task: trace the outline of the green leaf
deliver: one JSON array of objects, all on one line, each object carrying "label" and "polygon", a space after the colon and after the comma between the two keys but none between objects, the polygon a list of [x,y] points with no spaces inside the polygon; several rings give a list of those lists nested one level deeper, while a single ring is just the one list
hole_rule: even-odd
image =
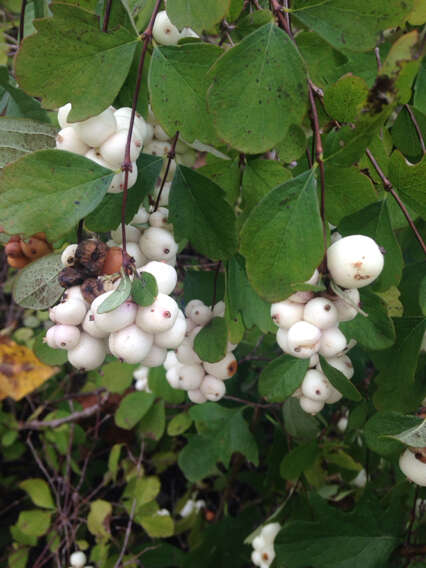
[{"label": "green leaf", "polygon": [[21,547],[9,554],[8,559],[8,568],[26,568],[29,555],[31,548]]},{"label": "green leaf", "polygon": [[241,232],[241,252],[245,257],[248,277],[255,290],[266,300],[277,301],[287,297],[292,293],[292,285],[305,281],[311,277],[315,268],[320,262],[324,253],[322,231],[314,173],[310,171],[300,175],[269,192],[252,211]]},{"label": "green leaf", "polygon": [[374,289],[378,291],[382,291],[386,290],[392,286],[397,286],[401,280],[403,265],[403,259],[401,249],[399,244],[392,229],[389,208],[389,199],[386,197],[379,202],[370,205],[358,211],[345,219],[339,226],[339,230],[344,236],[358,233],[371,237],[385,252],[385,260],[384,267],[381,274],[374,283]]},{"label": "green leaf", "polygon": [[154,49],[149,77],[149,85],[151,96],[151,105],[156,118],[171,137],[178,129],[181,137],[190,144],[196,140],[209,144],[216,145],[220,144],[220,140],[215,132],[207,106],[207,90],[210,84],[210,79],[206,76],[209,69],[222,53],[221,49],[214,45],[203,43],[189,43],[178,47],[174,46],[158,47]]},{"label": "green leaf", "polygon": [[50,509],[54,509],[55,505],[48,485],[46,481],[42,479],[36,478],[28,479],[21,482],[18,486],[26,492],[27,492],[33,503],[37,506],[43,508]]},{"label": "green leaf", "polygon": [[330,382],[344,397],[354,401],[358,401],[362,400],[362,396],[354,385],[347,379],[343,373],[329,364],[324,357],[320,356],[320,362],[322,370],[325,375]]},{"label": "green leaf", "polygon": [[6,107],[6,116],[9,118],[23,118],[32,119],[36,121],[48,122],[48,115],[45,110],[42,109],[39,101],[29,96],[22,90],[17,87],[13,79],[10,75],[6,66],[0,66],[0,89],[5,91],[4,97],[2,101]]},{"label": "green leaf", "polygon": [[167,3],[167,13],[173,24],[180,29],[184,27],[189,27],[199,33],[205,30],[211,30],[213,26],[226,16],[228,12],[230,4],[230,0],[205,0],[201,3],[197,0],[172,0]]},{"label": "green leaf", "polygon": [[158,400],[148,411],[141,421],[138,428],[142,435],[153,440],[160,440],[165,430],[166,424],[165,404],[163,400]]},{"label": "green leaf", "polygon": [[115,414],[115,421],[116,425],[123,429],[130,430],[139,422],[152,406],[155,399],[155,395],[151,393],[141,392],[134,392],[127,395],[122,399],[118,408]]},{"label": "green leaf", "polygon": [[235,158],[232,160],[227,160],[213,156],[209,153],[206,157],[207,162],[205,166],[198,168],[198,172],[210,179],[225,191],[227,201],[232,205],[238,199],[240,192],[240,180],[241,176],[239,162],[239,158]]},{"label": "green leaf", "polygon": [[368,87],[364,79],[351,74],[347,74],[339,79],[336,83],[328,87],[324,94],[324,103],[327,113],[333,118],[343,123],[353,122],[366,102],[368,91]]},{"label": "green leaf", "polygon": [[130,296],[133,285],[132,281],[130,279],[127,275],[122,275],[120,282],[116,290],[113,291],[101,304],[97,310],[97,313],[100,314],[107,313],[117,308],[127,300]]},{"label": "green leaf", "polygon": [[307,27],[315,31],[328,42],[335,47],[357,51],[366,51],[375,47],[378,32],[401,24],[412,8],[412,0],[375,0],[374,5],[368,0],[358,0],[355,6],[351,0],[325,0],[320,2],[301,0],[297,0],[292,6],[293,15]]},{"label": "green leaf", "polygon": [[[405,105],[401,109],[392,127],[391,133],[393,143],[398,149],[410,162],[415,163],[421,161],[423,154],[418,133],[414,125],[410,115]],[[408,107],[412,112],[424,139],[426,136],[426,115],[414,108]]]},{"label": "green leaf", "polygon": [[403,202],[413,208],[417,214],[426,218],[426,193],[423,186],[426,175],[426,158],[423,158],[421,162],[415,165],[410,165],[405,161],[404,157],[400,152],[395,150],[392,154],[389,165],[389,178],[400,195]]},{"label": "green leaf", "polygon": [[178,436],[184,433],[192,424],[193,421],[188,412],[183,412],[178,414],[172,418],[168,425],[167,430],[167,434],[170,436]]},{"label": "green leaf", "polygon": [[[135,185],[129,190],[126,207],[126,223],[130,223],[145,197],[153,192],[157,180],[160,174],[163,164],[163,160],[162,156],[152,156],[148,154],[141,153],[137,161],[138,171],[138,177]],[[122,192],[119,194],[106,194],[104,198],[94,211],[85,218],[85,225],[89,230],[97,232],[106,232],[117,228],[121,221],[121,207],[123,196]]]},{"label": "green leaf", "polygon": [[15,67],[18,83],[28,93],[34,96],[41,97],[45,108],[57,108],[71,101],[72,107],[69,117],[69,121],[80,121],[100,113],[113,102],[127,76],[138,41],[137,36],[122,27],[104,34],[100,28],[98,17],[76,6],[57,3],[50,6],[54,16],[33,21],[38,33],[27,37],[24,41],[16,59]]},{"label": "green leaf", "polygon": [[51,512],[38,510],[30,510],[26,511],[22,511],[19,515],[17,526],[19,530],[26,535],[39,537],[45,535],[49,528],[51,521]]},{"label": "green leaf", "polygon": [[140,277],[135,276],[131,285],[131,295],[135,303],[141,306],[148,306],[152,304],[155,300],[158,294],[158,288],[156,280],[154,276],[147,272],[142,271],[140,274]]},{"label": "green leaf", "polygon": [[389,518],[388,511],[384,511],[378,501],[365,497],[352,512],[344,512],[335,507],[330,507],[317,496],[312,496],[311,503],[315,508],[314,521],[287,521],[275,540],[278,565],[290,568],[303,568],[310,566],[317,568],[374,568],[385,566],[394,549],[399,545],[400,539],[394,527],[395,523],[394,518]]},{"label": "green leaf", "polygon": [[186,238],[190,240],[192,245],[201,253],[214,260],[227,259],[235,253],[237,246],[237,241],[234,212],[225,199],[223,190],[207,178],[184,166],[178,166],[173,181],[170,193],[169,208],[169,220],[173,224],[175,238],[178,242]]},{"label": "green leaf", "polygon": [[426,447],[426,423],[423,419],[422,423],[417,426],[404,431],[397,434],[393,434],[391,437],[396,439],[406,445],[411,447],[422,448]]},{"label": "green leaf", "polygon": [[295,438],[308,440],[316,438],[320,428],[320,424],[317,418],[304,412],[301,407],[298,399],[292,397],[286,400],[283,406],[283,417],[286,431]]},{"label": "green leaf", "polygon": [[170,515],[161,515],[156,512],[151,515],[146,515],[140,514],[136,516],[136,521],[138,521],[147,533],[151,538],[164,538],[171,537],[174,533],[174,522]]},{"label": "green leaf", "polygon": [[388,316],[386,303],[378,296],[368,289],[364,288],[361,292],[361,308],[368,314],[368,318],[359,313],[356,318],[351,321],[340,323],[340,328],[348,339],[354,338],[360,345],[368,350],[377,350],[386,349],[393,345],[395,341],[395,329],[392,321]]},{"label": "green leaf", "polygon": [[213,82],[208,95],[209,108],[214,117],[216,129],[219,136],[237,150],[247,153],[259,153],[267,151],[284,138],[290,126],[301,123],[307,107],[307,85],[304,65],[299,53],[287,35],[273,23],[268,23],[252,33],[224,54],[209,72]]},{"label": "green leaf", "polygon": [[403,412],[416,410],[424,395],[425,386],[415,384],[415,375],[418,362],[418,356],[425,329],[425,318],[405,317],[395,319],[397,338],[395,344],[390,351],[386,353],[386,358],[375,380],[378,388],[373,397],[374,405],[380,410],[393,410]]},{"label": "green leaf", "polygon": [[242,182],[242,205],[244,220],[249,213],[261,200],[269,191],[291,179],[291,173],[278,162],[274,160],[267,160],[260,158],[248,161],[244,170]]},{"label": "green leaf", "polygon": [[408,429],[415,429],[424,423],[421,418],[413,416],[409,416],[396,412],[378,412],[369,419],[364,428],[365,440],[368,448],[380,455],[388,458],[397,457],[402,453],[403,449],[402,443],[397,436]]},{"label": "green leaf", "polygon": [[158,477],[152,475],[137,478],[127,486],[123,496],[131,501],[136,498],[136,511],[141,507],[153,501],[159,493],[161,489],[160,481]]},{"label": "green leaf", "polygon": [[132,384],[135,365],[131,365],[117,360],[102,366],[99,384],[110,392],[113,393],[124,393],[130,386]]},{"label": "green leaf", "polygon": [[297,125],[291,125],[284,139],[276,145],[276,151],[281,162],[289,163],[299,158],[304,153],[307,142],[305,132],[301,126]]},{"label": "green leaf", "polygon": [[415,29],[398,38],[391,47],[382,65],[381,72],[385,77],[391,77],[393,81],[394,96],[393,99],[400,103],[408,103],[412,96],[412,85],[420,65],[420,59],[415,54],[419,40],[419,32]]},{"label": "green leaf", "polygon": [[112,475],[113,481],[116,482],[119,466],[119,462],[121,453],[121,449],[124,445],[120,443],[121,444],[114,444],[110,452],[108,460],[108,470]]},{"label": "green leaf", "polygon": [[298,446],[285,455],[280,464],[280,473],[281,477],[287,480],[297,480],[304,471],[312,467],[320,453],[317,441],[313,441],[305,445]]},{"label": "green leaf", "polygon": [[386,108],[383,112],[374,115],[366,114],[361,115],[361,118],[353,125],[346,125],[339,129],[330,132],[324,139],[324,162],[340,167],[349,167],[360,160],[370,142],[384,123],[389,113],[389,109]]},{"label": "green leaf", "polygon": [[228,335],[227,326],[224,317],[215,317],[206,324],[196,336],[194,342],[194,350],[202,360],[211,363],[217,362],[225,357],[227,349]]},{"label": "green leaf", "polygon": [[0,168],[31,152],[43,149],[55,147],[56,129],[48,124],[25,118],[14,118],[2,117],[0,120]]},{"label": "green leaf", "polygon": [[426,62],[423,58],[419,72],[417,76],[414,91],[414,108],[426,115]]},{"label": "green leaf", "polygon": [[150,368],[148,382],[150,390],[158,397],[171,404],[177,404],[182,403],[186,399],[186,395],[184,391],[175,389],[170,386],[166,378],[166,372],[163,366],[152,368]]},{"label": "green leaf", "polygon": [[109,502],[99,499],[90,503],[90,511],[87,520],[87,527],[90,533],[99,538],[104,539],[108,539],[110,535],[109,522],[112,512],[112,506]]},{"label": "green leaf", "polygon": [[327,209],[327,219],[335,225],[339,225],[340,221],[345,217],[355,213],[368,205],[377,201],[378,195],[370,179],[355,167],[345,168],[335,167],[329,164],[325,169]]},{"label": "green leaf", "polygon": [[58,277],[59,273],[63,268],[59,254],[49,254],[29,264],[21,270],[14,281],[12,292],[15,302],[23,307],[35,309],[45,309],[53,305],[64,292],[58,281]]},{"label": "green leaf", "polygon": [[187,478],[193,482],[200,480],[215,471],[216,463],[222,461],[227,468],[233,452],[239,452],[254,464],[258,464],[258,451],[256,442],[248,427],[247,423],[243,417],[244,408],[230,409],[221,407],[213,403],[206,403],[199,406],[195,406],[190,409],[190,416],[196,421],[199,434],[188,436],[188,442],[184,449],[179,453],[178,463]]},{"label": "green leaf", "polygon": [[[403,276],[399,288],[401,294],[400,299],[404,307],[404,316],[415,316],[426,315],[426,301],[423,282],[426,282],[426,262],[422,262],[409,264],[404,267]],[[422,289],[424,294],[421,296]]]},{"label": "green leaf", "polygon": [[262,372],[259,379],[259,394],[271,402],[281,402],[293,394],[301,384],[309,366],[308,360],[304,359],[298,359],[287,355],[283,355],[269,362]]},{"label": "green leaf", "polygon": [[[132,106],[128,103],[133,100],[133,94],[135,91],[138,74],[139,63],[143,46],[141,41],[137,46],[134,52],[132,63],[128,74],[114,103],[117,108]],[[145,59],[140,88],[136,109],[143,117],[147,117],[148,113],[149,92],[148,87],[148,78],[151,60],[150,52],[146,52]],[[126,0],[121,0],[122,2]]]},{"label": "green leaf", "polygon": [[[186,304],[193,299],[199,299],[207,305],[211,304],[214,291],[214,284],[216,277],[215,271],[208,271],[186,270],[183,284],[184,294],[184,303]],[[216,301],[220,301],[224,298],[225,280],[224,273],[219,272],[216,282]]]},{"label": "green leaf", "polygon": [[0,178],[0,223],[9,234],[21,233],[25,236],[29,236],[40,231],[44,231],[49,241],[53,242],[76,226],[79,220],[87,215],[100,203],[108,188],[114,173],[83,157],[69,152],[58,150],[41,150],[23,157],[5,167]]},{"label": "green leaf", "polygon": [[257,294],[251,285],[247,277],[244,260],[240,255],[236,255],[230,259],[227,269],[227,303],[230,313],[231,318],[241,313],[246,329],[251,329],[255,324],[263,333],[276,332],[276,327],[271,319],[270,312],[271,306]]}]

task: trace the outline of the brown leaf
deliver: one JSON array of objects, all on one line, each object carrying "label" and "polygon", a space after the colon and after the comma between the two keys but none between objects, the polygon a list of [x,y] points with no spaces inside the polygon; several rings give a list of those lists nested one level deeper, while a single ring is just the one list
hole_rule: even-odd
[{"label": "brown leaf", "polygon": [[37,388],[58,371],[58,367],[51,367],[44,364],[38,359],[30,349],[25,346],[17,344],[9,338],[0,336],[0,400],[8,396],[15,400],[19,400]]}]

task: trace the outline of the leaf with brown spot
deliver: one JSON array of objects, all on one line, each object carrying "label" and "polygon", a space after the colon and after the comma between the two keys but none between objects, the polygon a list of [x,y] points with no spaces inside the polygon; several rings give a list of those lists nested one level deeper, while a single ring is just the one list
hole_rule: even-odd
[{"label": "leaf with brown spot", "polygon": [[0,400],[8,396],[15,400],[19,400],[33,391],[57,372],[58,367],[51,367],[44,364],[38,359],[30,349],[25,346],[18,344],[6,337],[0,337]]}]

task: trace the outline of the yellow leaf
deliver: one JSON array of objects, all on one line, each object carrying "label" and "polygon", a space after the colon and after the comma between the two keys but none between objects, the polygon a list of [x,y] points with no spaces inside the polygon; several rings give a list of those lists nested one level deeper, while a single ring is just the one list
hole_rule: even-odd
[{"label": "yellow leaf", "polygon": [[30,349],[25,346],[18,344],[6,337],[0,335],[0,400],[8,396],[15,400],[19,400],[37,388],[58,371],[58,367],[51,367],[44,364],[38,359]]}]

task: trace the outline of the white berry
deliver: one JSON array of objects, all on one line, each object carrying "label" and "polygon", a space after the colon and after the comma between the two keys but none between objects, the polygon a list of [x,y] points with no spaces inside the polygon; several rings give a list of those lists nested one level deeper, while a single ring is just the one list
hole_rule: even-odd
[{"label": "white berry", "polygon": [[146,356],[140,363],[149,368],[153,367],[157,367],[163,364],[165,360],[167,354],[167,350],[158,346],[153,344],[149,352]]},{"label": "white berry", "polygon": [[203,365],[196,364],[192,365],[183,365],[179,370],[179,380],[181,388],[185,390],[195,390],[199,389],[205,374],[204,370],[202,366]]},{"label": "white berry", "polygon": [[[127,243],[133,242],[134,243],[138,243],[141,236],[141,232],[138,228],[131,225],[125,225],[125,229],[126,239]],[[121,225],[116,229],[111,232],[111,238],[118,244],[122,245],[122,230]]]},{"label": "white berry", "polygon": [[237,361],[235,357],[232,352],[228,352],[224,358],[217,362],[213,363],[204,362],[203,364],[205,369],[208,374],[213,376],[219,379],[224,380],[231,378],[235,374],[237,370]]},{"label": "white berry", "polygon": [[327,265],[331,276],[335,283],[344,288],[360,288],[371,284],[380,274],[384,265],[384,257],[377,244],[373,239],[363,235],[352,235],[339,240],[330,246],[327,252]]},{"label": "white berry", "polygon": [[116,132],[116,123],[113,110],[109,107],[99,115],[90,118],[85,121],[72,124],[81,140],[91,147],[99,147],[111,136]]},{"label": "white berry", "polygon": [[87,559],[85,554],[81,551],[77,551],[70,555],[70,563],[73,568],[82,568],[85,566]]},{"label": "white berry", "polygon": [[[125,153],[128,135],[128,131],[124,130],[113,133],[99,148],[99,152],[104,160],[117,168],[121,167],[125,157]],[[142,148],[141,140],[132,135],[130,146],[130,162],[136,162]]]},{"label": "white berry", "polygon": [[211,375],[206,375],[203,380],[199,388],[202,394],[209,400],[215,402],[221,399],[225,394],[226,390],[224,382]]},{"label": "white berry", "polygon": [[147,272],[154,276],[156,280],[159,292],[165,294],[169,294],[173,291],[176,286],[177,282],[177,273],[174,267],[170,266],[163,262],[151,261],[143,266],[142,271]]},{"label": "white berry", "polygon": [[78,299],[70,299],[58,304],[49,310],[50,319],[56,323],[76,326],[82,323],[87,311],[86,304]]},{"label": "white berry", "polygon": [[166,331],[172,328],[177,318],[179,311],[178,306],[174,299],[167,295],[160,293],[152,305],[148,306],[139,306],[136,318],[136,323],[140,328],[149,333],[156,334]]},{"label": "white berry", "polygon": [[176,45],[180,38],[180,34],[178,30],[171,22],[165,10],[158,12],[157,16],[156,16],[153,28],[153,36],[154,40],[160,44],[165,45]]},{"label": "white berry", "polygon": [[357,288],[343,290],[341,294],[344,297],[339,297],[334,301],[334,305],[337,310],[338,314],[339,321],[349,321],[353,319],[357,316],[358,312],[356,307],[359,307],[360,301],[360,296],[359,292]]},{"label": "white berry", "polygon": [[143,359],[148,355],[153,343],[153,336],[143,331],[137,325],[130,325],[114,333],[109,336],[109,346],[113,355],[127,363],[133,364],[142,362]]},{"label": "white berry", "polygon": [[317,327],[307,322],[301,321],[296,323],[288,330],[287,341],[289,352],[296,357],[301,358],[310,358],[319,348],[319,343],[321,336],[321,330]]},{"label": "white berry", "polygon": [[171,328],[161,333],[155,335],[154,340],[155,344],[159,347],[170,349],[175,349],[179,347],[184,340],[187,328],[186,320],[182,312],[180,310],[175,322]]},{"label": "white berry", "polygon": [[95,320],[95,316],[91,309],[89,310],[86,315],[82,326],[84,331],[93,337],[98,338],[105,338],[108,336],[108,332],[103,331],[96,325]]},{"label": "white berry", "polygon": [[73,349],[68,351],[68,360],[72,365],[78,369],[87,370],[85,371],[92,370],[98,367],[103,363],[106,353],[105,345],[103,340],[92,337],[86,333],[82,332],[80,336],[80,340],[77,346]]},{"label": "white berry", "polygon": [[71,103],[68,103],[58,109],[58,117],[57,115],[59,126],[60,124],[61,129],[71,126],[71,123],[68,123],[67,119],[72,107]]},{"label": "white berry", "polygon": [[426,486],[426,463],[424,463],[419,459],[418,459],[414,453],[407,448],[400,457],[399,462],[399,466],[401,470],[408,479],[418,485],[424,487]]},{"label": "white berry", "polygon": [[69,126],[60,130],[56,137],[56,149],[68,151],[76,154],[83,155],[89,150],[89,146],[82,141],[78,136],[75,130],[72,126]]},{"label": "white berry", "polygon": [[271,305],[271,316],[275,324],[282,328],[287,329],[297,322],[303,320],[304,304],[288,301],[290,300],[285,300]]},{"label": "white berry", "polygon": [[337,355],[342,352],[345,348],[347,344],[344,334],[336,327],[324,330],[321,336],[320,343],[319,353],[325,357],[333,357]]},{"label": "white berry", "polygon": [[96,326],[101,330],[107,332],[112,333],[131,325],[135,321],[137,310],[137,305],[130,301],[126,301],[116,308],[108,312],[99,314],[98,310],[105,299],[109,297],[114,291],[110,291],[98,296],[92,303],[91,309],[94,313]]},{"label": "white berry", "polygon": [[300,405],[303,410],[307,413],[313,415],[317,414],[319,412],[323,409],[324,405],[324,401],[316,400],[311,399],[304,396],[302,396],[299,400]]},{"label": "white berry", "polygon": [[61,255],[61,262],[64,267],[73,266],[75,259],[75,252],[78,246],[77,244],[72,244],[67,246],[64,250]]},{"label": "white berry", "polygon": [[305,305],[303,313],[303,319],[321,329],[327,329],[338,324],[338,311],[331,301],[321,297],[318,297],[311,300]]},{"label": "white berry", "polygon": [[189,390],[187,391],[188,397],[191,401],[197,404],[201,404],[207,401],[207,399],[202,393],[199,388],[194,390]]},{"label": "white berry", "polygon": [[81,333],[79,328],[72,325],[68,325],[60,324],[54,326],[54,335],[56,344],[58,348],[68,350],[75,348],[79,342]]},{"label": "white berry", "polygon": [[143,254],[150,260],[168,260],[175,256],[178,250],[178,246],[170,232],[164,229],[155,227],[149,227],[143,234],[139,242],[139,245]]},{"label": "white berry", "polygon": [[303,396],[313,400],[322,401],[328,400],[327,399],[330,394],[330,390],[329,383],[325,375],[319,371],[314,369],[310,369],[306,374],[301,385],[301,389]]}]

